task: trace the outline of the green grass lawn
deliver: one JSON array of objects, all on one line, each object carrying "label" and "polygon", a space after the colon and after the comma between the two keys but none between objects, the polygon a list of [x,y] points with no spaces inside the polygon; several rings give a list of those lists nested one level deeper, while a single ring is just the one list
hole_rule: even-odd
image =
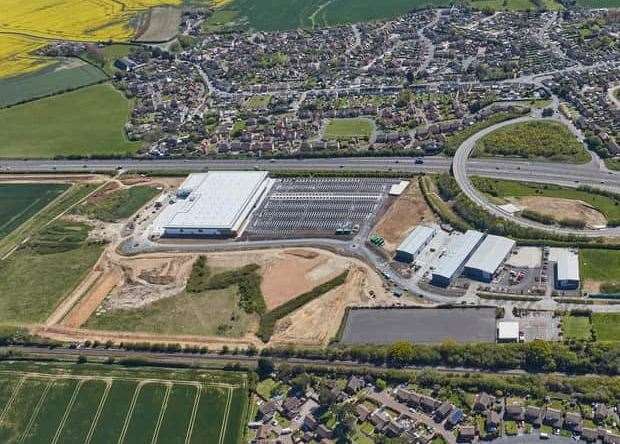
[{"label": "green grass lawn", "polygon": [[134,187],[119,190],[97,196],[93,196],[87,201],[74,209],[74,213],[84,215],[90,218],[97,219],[108,222],[113,222],[130,217],[148,202],[160,193],[154,187],[146,186],[132,186]]},{"label": "green grass lawn", "polygon": [[[83,238],[85,232],[78,225],[66,224],[66,228],[77,228],[71,232],[56,230],[52,232],[37,232],[31,241],[0,263],[0,324],[35,323],[44,321],[59,303],[75,288],[98,259],[102,251],[102,246],[86,243]],[[60,236],[56,238],[57,244],[51,239],[60,232]],[[75,237],[83,237],[76,242]]]},{"label": "green grass lawn", "polygon": [[249,109],[254,109],[267,108],[271,100],[272,96],[270,95],[254,95],[247,100],[245,107]]},{"label": "green grass lawn", "polygon": [[126,139],[123,129],[129,114],[131,103],[123,95],[107,84],[100,84],[64,94],[31,102],[6,109],[0,110],[0,157],[9,158],[51,158],[55,156],[77,155],[82,156],[93,155],[132,154],[140,147],[140,143],[130,142]]},{"label": "green grass lawn", "polygon": [[565,339],[584,340],[591,340],[591,329],[590,318],[587,316],[578,316],[566,315],[562,320],[562,330]]},{"label": "green grass lawn", "polygon": [[478,141],[475,150],[475,155],[484,156],[498,156],[517,157],[581,163],[589,161],[590,157],[584,147],[573,135],[567,127],[560,123],[548,121],[532,121],[505,126],[487,135]]},{"label": "green grass lawn", "polygon": [[592,325],[597,341],[620,341],[620,313],[594,313],[592,316]]},{"label": "green grass lawn", "polygon": [[580,273],[582,280],[589,280],[610,283],[620,283],[620,251],[596,249],[581,249],[579,254],[580,264]]},{"label": "green grass lawn", "polygon": [[66,184],[45,184],[41,183],[11,184],[0,184],[0,239],[6,236],[11,232],[33,216],[57,197],[70,187]]},{"label": "green grass lawn", "polygon": [[344,140],[356,138],[369,140],[373,129],[372,123],[368,119],[358,118],[344,118],[342,119],[330,119],[326,124],[323,138],[326,140]]},{"label": "green grass lawn", "polygon": [[579,6],[590,8],[620,8],[620,5],[617,0],[577,0],[576,3]]},{"label": "green grass lawn", "polygon": [[39,230],[53,219],[65,211],[74,204],[78,202],[94,190],[96,186],[93,184],[76,184],[48,205],[46,209],[35,214],[12,231],[3,238],[0,238],[0,256],[3,256],[28,237],[33,235]]},{"label": "green grass lawn", "polygon": [[538,196],[579,200],[587,203],[599,211],[609,220],[620,218],[620,201],[609,197],[591,193],[587,191],[574,188],[569,188],[553,185],[529,183],[514,181],[495,179],[490,179],[474,176],[472,179],[473,184],[482,191],[496,198],[515,197]]},{"label": "green grass lawn", "polygon": [[136,331],[164,334],[185,334],[194,335],[239,337],[246,333],[250,325],[255,324],[255,317],[247,314],[239,308],[239,296],[236,286],[221,290],[211,290],[200,293],[183,293],[173,297],[162,299],[142,308],[127,310],[115,310],[98,316],[94,316],[85,324],[86,328],[109,330]]}]

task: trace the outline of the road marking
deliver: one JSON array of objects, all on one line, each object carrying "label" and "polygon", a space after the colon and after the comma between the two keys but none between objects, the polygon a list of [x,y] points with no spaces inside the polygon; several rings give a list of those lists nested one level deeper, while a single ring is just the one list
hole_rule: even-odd
[{"label": "road marking", "polygon": [[136,388],[129,407],[121,433],[118,440],[118,444],[122,444],[124,441],[133,412],[134,411],[138,396],[141,391],[142,387],[147,383],[141,381]]},{"label": "road marking", "polygon": [[172,388],[174,384],[166,384],[166,390],[162,404],[156,424],[152,440],[151,439],[151,444],[155,444],[157,443],[160,430],[162,422],[166,412],[167,406]]},{"label": "road marking", "polygon": [[189,424],[186,435],[185,444],[190,444],[191,439],[196,418],[199,404],[203,388],[201,385],[196,386],[197,391],[195,397]]},{"label": "road marking", "polygon": [[39,414],[43,404],[51,387],[54,385],[54,381],[49,381],[44,390],[38,402],[33,411],[26,428],[20,437],[18,442],[23,442],[29,434]]},{"label": "road marking", "polygon": [[99,404],[98,408],[92,421],[92,423],[86,438],[85,440],[85,444],[89,444],[92,439],[96,427],[103,409],[107,400],[113,381],[111,380],[106,380],[106,387],[103,394]]},{"label": "road marking", "polygon": [[78,393],[85,380],[80,380],[76,386],[73,393],[71,398],[66,408],[60,423],[58,427],[54,437],[51,444],[57,444],[68,417],[78,395]]},{"label": "road marking", "polygon": [[232,390],[230,387],[228,390],[227,403],[225,409],[224,419],[219,439],[219,444],[223,444],[225,436],[227,429],[229,418],[230,409],[232,398]]},{"label": "road marking", "polygon": [[18,393],[20,390],[27,376],[23,376],[20,380],[13,390],[13,391],[1,414],[0,415],[0,425],[2,425],[4,421],[8,411],[12,405],[16,398]]}]

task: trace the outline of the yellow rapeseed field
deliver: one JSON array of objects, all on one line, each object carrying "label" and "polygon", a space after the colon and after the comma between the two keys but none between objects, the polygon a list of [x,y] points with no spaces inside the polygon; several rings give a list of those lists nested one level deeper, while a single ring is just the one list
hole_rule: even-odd
[{"label": "yellow rapeseed field", "polygon": [[130,40],[134,33],[129,21],[139,12],[154,6],[165,4],[180,4],[181,0],[1,0],[2,12],[0,16],[0,78],[39,68],[48,62],[32,55],[33,52],[45,45],[47,40],[54,39],[88,41],[103,41],[107,40],[122,41]]}]

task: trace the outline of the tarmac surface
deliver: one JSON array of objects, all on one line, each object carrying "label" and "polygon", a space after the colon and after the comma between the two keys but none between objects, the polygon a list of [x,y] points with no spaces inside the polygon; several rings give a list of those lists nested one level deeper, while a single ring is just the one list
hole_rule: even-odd
[{"label": "tarmac surface", "polygon": [[387,308],[385,309],[355,309],[349,310],[341,342],[345,344],[390,344],[399,340],[408,340],[415,343],[439,343],[449,339],[459,342],[495,342],[496,336],[496,323],[495,308],[463,308],[445,309],[423,308]]}]

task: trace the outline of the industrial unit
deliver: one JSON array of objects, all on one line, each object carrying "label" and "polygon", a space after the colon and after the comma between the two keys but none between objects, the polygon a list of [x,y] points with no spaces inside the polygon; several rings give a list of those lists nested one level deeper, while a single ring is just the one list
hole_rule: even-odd
[{"label": "industrial unit", "polygon": [[453,237],[447,245],[446,250],[440,258],[437,266],[432,275],[432,284],[447,287],[455,277],[459,276],[463,269],[463,266],[483,240],[484,234],[478,231],[472,230],[468,230],[465,234]]},{"label": "industrial unit", "polygon": [[268,173],[259,171],[216,171],[207,173],[190,174],[181,186],[169,205],[165,207],[156,221],[156,225],[163,228],[163,235],[167,237],[234,237],[240,234],[246,223],[252,210],[258,205],[266,195],[274,182],[268,178]]},{"label": "industrial unit", "polygon": [[519,322],[513,321],[500,321],[498,323],[497,342],[518,342],[520,338]]},{"label": "industrial unit", "polygon": [[578,289],[580,285],[579,266],[578,254],[575,252],[568,249],[561,249],[556,252],[555,273],[555,288],[561,290],[574,290]]},{"label": "industrial unit", "polygon": [[484,282],[491,282],[495,273],[503,262],[508,258],[516,244],[514,240],[500,236],[488,235],[486,237],[467,262],[464,269],[466,276],[472,279]]},{"label": "industrial unit", "polygon": [[396,251],[395,259],[399,261],[409,263],[413,262],[425,246],[433,239],[437,232],[435,228],[423,226],[417,226],[398,247]]}]

